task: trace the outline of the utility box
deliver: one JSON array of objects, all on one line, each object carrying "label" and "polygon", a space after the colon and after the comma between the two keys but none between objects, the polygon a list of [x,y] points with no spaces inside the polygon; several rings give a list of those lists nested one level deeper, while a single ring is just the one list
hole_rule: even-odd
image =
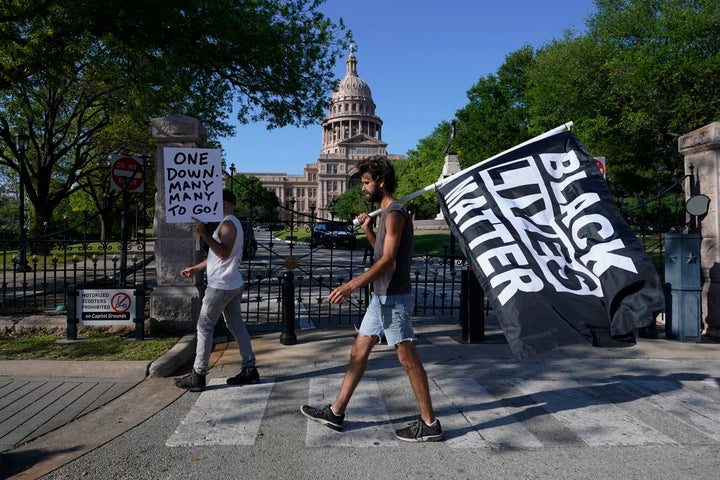
[{"label": "utility box", "polygon": [[701,312],[702,290],[700,255],[701,238],[699,234],[668,234],[665,238],[665,281],[669,286],[670,302],[670,311],[666,313],[666,322],[665,329],[666,337],[677,339],[682,342],[700,342],[701,334]]}]

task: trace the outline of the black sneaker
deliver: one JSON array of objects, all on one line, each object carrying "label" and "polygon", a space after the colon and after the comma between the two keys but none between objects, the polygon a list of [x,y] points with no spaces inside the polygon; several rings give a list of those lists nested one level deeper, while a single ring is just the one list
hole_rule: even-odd
[{"label": "black sneaker", "polygon": [[206,385],[206,375],[202,375],[198,374],[193,370],[191,373],[183,377],[174,379],[174,385],[180,388],[186,389],[192,392],[202,392]]},{"label": "black sneaker", "polygon": [[428,426],[422,419],[418,419],[417,421],[404,428],[395,431],[397,439],[408,442],[434,442],[443,441],[444,437],[439,420],[436,420],[435,426]]},{"label": "black sneaker", "polygon": [[325,425],[334,430],[340,432],[342,431],[345,414],[337,415],[332,411],[330,403],[322,409],[320,409],[306,405],[301,406],[301,410],[302,414],[311,420]]},{"label": "black sneaker", "polygon": [[256,367],[244,367],[239,374],[226,380],[226,383],[232,385],[255,384],[259,383],[260,379],[259,374]]}]

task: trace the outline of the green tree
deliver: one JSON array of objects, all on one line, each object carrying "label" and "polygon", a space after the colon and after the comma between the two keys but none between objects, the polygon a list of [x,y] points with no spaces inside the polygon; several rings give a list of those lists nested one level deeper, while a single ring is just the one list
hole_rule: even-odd
[{"label": "green tree", "polygon": [[257,177],[252,176],[248,176],[238,173],[233,178],[231,182],[231,187],[237,198],[236,212],[242,217],[246,217],[256,221],[274,221],[277,217],[276,213],[279,205],[279,200],[276,194],[265,188]]},{"label": "green tree", "polygon": [[19,238],[18,222],[17,215],[18,217],[16,201],[10,199],[4,195],[0,195],[0,238],[4,239],[11,238]]},{"label": "green tree", "polygon": [[89,192],[97,206],[107,197],[106,184],[96,176],[107,177],[109,154],[146,154],[154,149],[147,130],[150,118],[181,112],[200,119],[210,136],[234,133],[228,119],[235,105],[240,123],[263,120],[272,128],[293,124],[301,127],[315,122],[324,115],[326,92],[332,90],[332,66],[349,41],[341,21],[337,25],[317,11],[320,0],[258,0],[251,2],[235,0],[142,0],[84,0],[11,0],[0,5],[0,131],[6,147],[0,151],[0,166],[7,166],[9,175],[19,175],[20,167],[13,134],[23,129],[32,136],[23,181],[29,202],[35,208],[36,231],[48,220],[61,202],[80,188]]},{"label": "green tree", "polygon": [[[400,198],[420,190],[437,182],[442,172],[445,156],[448,149],[450,137],[450,123],[446,121],[439,124],[429,136],[420,140],[415,149],[409,150],[406,159],[394,163],[397,181],[395,197]],[[416,219],[434,218],[438,211],[438,202],[435,194],[429,192],[408,202],[406,206],[412,210]]]},{"label": "green tree", "polygon": [[[10,0],[0,6],[0,89],[8,89],[39,73],[54,70],[63,75],[72,55],[67,49],[84,42],[106,47],[112,58],[124,62],[126,70],[145,69],[147,79],[160,75],[156,80],[166,89],[189,95],[205,96],[206,90],[185,90],[186,84],[171,83],[180,71],[188,77],[202,78],[226,86],[226,106],[231,107],[230,99],[240,102],[239,121],[266,120],[272,128],[288,125],[306,126],[323,117],[326,106],[325,94],[333,87],[332,69],[340,51],[347,47],[349,39],[341,19],[337,25],[317,10],[324,0],[174,0],[84,0]],[[150,88],[153,83],[140,87]]]},{"label": "green tree", "polygon": [[342,194],[336,197],[333,205],[334,217],[343,221],[351,221],[358,215],[363,212],[370,212],[378,208],[366,200],[361,190],[362,186],[356,186],[347,190]]},{"label": "green tree", "polygon": [[720,79],[720,0],[597,0],[597,11],[589,20],[587,34],[581,37],[568,36],[547,46],[538,54],[535,67],[528,73],[530,86],[528,97],[532,127],[537,130],[573,120],[578,136],[593,154],[606,156],[608,175],[617,193],[654,193],[682,171],[682,159],[677,150],[677,137],[719,118],[720,98],[716,87]]},{"label": "green tree", "polygon": [[[608,163],[608,180],[614,192],[626,196],[655,194],[683,173],[682,159],[677,150],[677,137],[719,119],[720,103],[720,28],[720,0],[596,0],[597,12],[588,19],[588,31],[581,35],[569,30],[536,51],[527,46],[509,54],[496,73],[480,79],[468,92],[469,103],[457,111],[457,136],[455,143],[461,165],[466,168],[559,125],[573,120],[575,133],[593,155],[606,156]],[[442,134],[438,128],[417,144],[429,153],[410,150],[407,162],[401,162],[403,194],[430,184],[430,175],[421,175],[425,165],[440,172],[440,162],[433,168],[426,159],[441,157]]]},{"label": "green tree", "polygon": [[[416,149],[408,151],[407,159],[397,163],[398,185],[397,197],[401,197],[433,184],[440,179],[446,155],[450,149],[457,153],[461,166],[466,168],[526,140],[530,137],[528,114],[525,97],[528,70],[535,61],[533,48],[525,46],[507,57],[497,74],[482,78],[467,92],[469,103],[457,111],[456,137],[449,146],[451,125],[446,121],[441,122],[429,136],[419,141]],[[437,196],[427,194],[410,201],[408,205],[414,212],[417,219],[434,218],[439,210]]]},{"label": "green tree", "polygon": [[457,134],[456,145],[460,164],[464,167],[468,167],[516,145],[530,138],[528,111],[526,98],[527,82],[527,71],[534,65],[535,55],[531,46],[524,47],[508,55],[496,74],[480,79],[467,93],[469,104],[457,111]]}]

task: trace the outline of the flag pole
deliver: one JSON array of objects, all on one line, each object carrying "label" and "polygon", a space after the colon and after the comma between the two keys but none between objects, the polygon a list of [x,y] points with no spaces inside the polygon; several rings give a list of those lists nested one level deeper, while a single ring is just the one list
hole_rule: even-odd
[{"label": "flag pole", "polygon": [[[511,152],[527,145],[556,134],[571,130],[574,122],[570,121],[553,129],[495,155],[475,165],[478,165],[483,162],[491,160]],[[439,187],[444,183],[451,181],[456,177],[467,172],[466,169],[436,182],[421,189],[411,193],[398,199],[399,203],[404,203],[435,189]],[[381,214],[382,209],[378,209],[368,214],[371,218]],[[359,226],[357,219],[353,219],[353,225]]]}]

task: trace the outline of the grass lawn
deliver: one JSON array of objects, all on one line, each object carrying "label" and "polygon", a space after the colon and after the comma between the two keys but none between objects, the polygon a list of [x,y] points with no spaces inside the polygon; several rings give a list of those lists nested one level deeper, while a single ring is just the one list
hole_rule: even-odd
[{"label": "grass lawn", "polygon": [[98,328],[87,330],[78,335],[79,341],[70,343],[58,343],[57,340],[64,340],[67,336],[38,329],[0,334],[0,360],[70,360],[74,361],[93,360],[114,361],[112,360],[153,361],[160,357],[182,338],[178,335],[170,335],[154,336],[141,341],[134,341],[134,332],[112,332]]}]

